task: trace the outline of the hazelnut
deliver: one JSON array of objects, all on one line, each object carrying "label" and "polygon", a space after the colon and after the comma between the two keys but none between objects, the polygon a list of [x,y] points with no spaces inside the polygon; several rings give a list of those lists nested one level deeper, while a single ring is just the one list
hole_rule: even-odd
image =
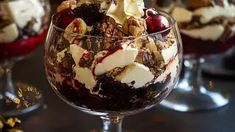
[{"label": "hazelnut", "polygon": [[133,35],[134,36],[139,36],[144,34],[146,30],[147,26],[146,25],[145,20],[141,19],[133,18],[135,17],[131,17],[127,19],[126,19],[123,24],[123,29],[124,33]]},{"label": "hazelnut", "polygon": [[82,35],[86,34],[87,30],[87,26],[85,22],[80,18],[77,18],[71,22],[66,28],[65,30],[64,37],[71,42],[75,39],[76,35]]}]

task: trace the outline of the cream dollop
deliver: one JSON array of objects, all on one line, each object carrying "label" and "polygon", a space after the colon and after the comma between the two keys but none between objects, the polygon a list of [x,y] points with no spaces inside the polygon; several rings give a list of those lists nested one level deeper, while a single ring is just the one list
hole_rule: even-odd
[{"label": "cream dollop", "polygon": [[194,15],[197,15],[202,17],[200,19],[201,23],[207,23],[212,19],[218,16],[231,17],[235,17],[235,6],[231,4],[229,5],[224,6],[226,7],[217,6],[211,7],[201,8],[195,11],[194,10]]},{"label": "cream dollop", "polygon": [[183,29],[180,31],[184,34],[191,36],[195,38],[199,38],[203,40],[211,40],[215,41],[221,37],[224,31],[225,30],[223,25],[218,24],[216,25],[212,25],[206,26],[202,28],[193,29],[189,30],[185,30]]},{"label": "cream dollop", "polygon": [[135,17],[136,18],[141,18],[144,14],[144,10],[143,12],[144,7],[144,3],[143,0],[116,0],[115,2],[113,1],[110,7],[107,12],[107,15],[113,18],[117,23],[122,24],[123,24],[124,21],[131,16]]}]

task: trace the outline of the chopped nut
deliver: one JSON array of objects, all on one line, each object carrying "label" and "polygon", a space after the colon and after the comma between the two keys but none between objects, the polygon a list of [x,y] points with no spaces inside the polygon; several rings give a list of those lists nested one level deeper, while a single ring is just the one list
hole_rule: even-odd
[{"label": "chopped nut", "polygon": [[132,17],[129,18],[124,21],[123,27],[123,31],[127,34],[130,34],[134,36],[139,36],[145,34],[146,30],[147,26],[146,28],[146,23],[144,19],[139,19]]},{"label": "chopped nut", "polygon": [[0,131],[4,126],[4,125],[2,121],[0,119]]},{"label": "chopped nut", "polygon": [[16,104],[20,104],[20,99],[18,98],[13,98],[12,101]]},{"label": "chopped nut", "polygon": [[57,8],[57,12],[60,12],[64,10],[69,8],[73,9],[77,7],[77,0],[65,0],[67,1],[63,1]]},{"label": "chopped nut", "polygon": [[104,49],[108,49],[113,47],[114,45],[115,47],[115,42],[119,40],[123,40],[123,38],[125,35],[120,26],[120,25],[117,24],[113,18],[106,16],[108,17],[104,17],[102,21],[96,25],[93,26],[93,30],[88,34],[91,35],[95,35],[104,36],[103,43],[101,48]]},{"label": "chopped nut", "polygon": [[9,118],[6,122],[6,124],[10,126],[10,127],[14,127],[16,124],[17,123],[21,123],[21,121],[17,118]]},{"label": "chopped nut", "polygon": [[77,35],[84,35],[87,31],[87,26],[85,22],[84,23],[83,19],[79,18],[77,18],[69,24],[66,28],[65,31],[64,36],[68,41],[72,43]]}]

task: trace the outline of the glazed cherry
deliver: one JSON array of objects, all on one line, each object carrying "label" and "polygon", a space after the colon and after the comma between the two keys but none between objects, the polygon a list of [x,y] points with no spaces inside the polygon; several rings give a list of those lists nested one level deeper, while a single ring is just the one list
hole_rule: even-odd
[{"label": "glazed cherry", "polygon": [[68,9],[62,11],[58,13],[57,12],[55,19],[56,19],[55,21],[57,26],[63,29],[65,29],[76,17],[73,11],[74,10]]},{"label": "glazed cherry", "polygon": [[148,9],[145,11],[146,17],[149,17],[154,16],[158,14],[157,11],[156,11],[153,9]]},{"label": "glazed cherry", "polygon": [[155,14],[149,13],[146,19],[147,29],[148,33],[153,33],[165,30],[168,26],[169,28],[169,23],[167,19],[168,18],[166,18],[163,16],[159,14]]}]

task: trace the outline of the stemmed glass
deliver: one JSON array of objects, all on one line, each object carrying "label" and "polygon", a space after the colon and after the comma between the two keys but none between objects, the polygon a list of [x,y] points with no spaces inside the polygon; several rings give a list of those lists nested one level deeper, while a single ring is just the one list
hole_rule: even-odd
[{"label": "stemmed glass", "polygon": [[224,106],[229,103],[229,95],[220,91],[216,90],[213,85],[213,82],[209,82],[206,84],[202,77],[202,71],[201,66],[205,61],[203,57],[209,54],[214,54],[223,52],[232,47],[235,38],[233,37],[224,42],[219,41],[211,43],[202,41],[197,39],[194,39],[186,35],[182,34],[181,33],[184,49],[184,61],[183,63],[184,69],[182,73],[182,77],[179,82],[177,87],[173,90],[171,95],[167,99],[163,101],[162,105],[169,108],[179,111],[183,112],[194,111],[209,110],[219,108]]},{"label": "stemmed glass", "polygon": [[22,114],[33,110],[38,108],[42,102],[42,96],[40,92],[36,88],[29,84],[21,82],[12,82],[12,70],[13,66],[17,61],[21,60],[30,53],[37,47],[42,43],[46,36],[47,32],[50,13],[50,8],[49,4],[47,0],[4,0],[0,2],[0,114],[4,116],[14,116]]},{"label": "stemmed glass", "polygon": [[[170,24],[168,28],[162,31],[138,37],[112,37],[81,35],[77,33],[69,33],[57,26],[54,21],[54,16],[53,16],[45,45],[44,65],[48,80],[56,94],[64,101],[71,106],[77,109],[90,114],[99,116],[103,121],[103,131],[116,131],[120,132],[123,118],[128,115],[132,115],[151,108],[157,104],[167,96],[173,88],[178,79],[178,75],[180,71],[180,67],[182,60],[182,49],[180,36],[174,19],[167,14],[162,12],[158,12],[162,15],[167,18]],[[121,53],[123,48],[126,49],[132,48],[131,52],[136,52],[136,56],[130,53]],[[142,47],[153,53],[152,55],[148,55],[141,51]],[[103,69],[117,65],[116,68],[107,70]],[[147,83],[146,80],[148,80],[151,75],[153,80]],[[166,46],[167,41],[172,44],[170,47]],[[130,62],[130,58],[132,60],[131,64],[126,65],[127,62]],[[146,82],[145,86],[141,82]],[[120,57],[115,58],[116,54]],[[110,42],[108,47],[107,42]],[[164,60],[162,55],[165,55]],[[146,70],[141,70],[143,68]],[[154,74],[154,77],[151,74]]]},{"label": "stemmed glass", "polygon": [[[219,3],[218,1],[212,1],[212,5],[207,7],[205,5],[195,9],[191,9],[194,2],[189,0],[187,1],[178,1],[181,3],[175,5],[181,5],[175,7],[171,10],[172,14],[177,20],[178,17],[178,23],[180,30],[182,38],[183,45],[184,57],[182,77],[179,82],[177,87],[173,90],[171,95],[165,100],[162,103],[162,105],[174,110],[184,112],[192,111],[209,110],[219,108],[224,106],[229,103],[229,97],[227,93],[224,93],[214,87],[212,81],[207,81],[202,79],[202,69],[201,65],[204,64],[206,56],[218,54],[223,53],[229,49],[234,45],[235,37],[230,28],[234,26],[230,21],[234,19],[233,12],[224,11],[228,8],[234,10],[234,5],[229,1],[219,1],[224,5],[220,7],[220,5],[215,5],[216,2]],[[203,3],[205,1],[199,1],[197,6]],[[220,13],[223,11],[226,12],[227,16]],[[191,2],[188,8],[187,3]],[[207,23],[204,22],[203,20],[207,20]],[[216,10],[218,12],[213,14]],[[207,67],[211,69],[214,67]],[[217,10],[219,7],[220,11]],[[204,11],[206,12],[199,12]]]}]

